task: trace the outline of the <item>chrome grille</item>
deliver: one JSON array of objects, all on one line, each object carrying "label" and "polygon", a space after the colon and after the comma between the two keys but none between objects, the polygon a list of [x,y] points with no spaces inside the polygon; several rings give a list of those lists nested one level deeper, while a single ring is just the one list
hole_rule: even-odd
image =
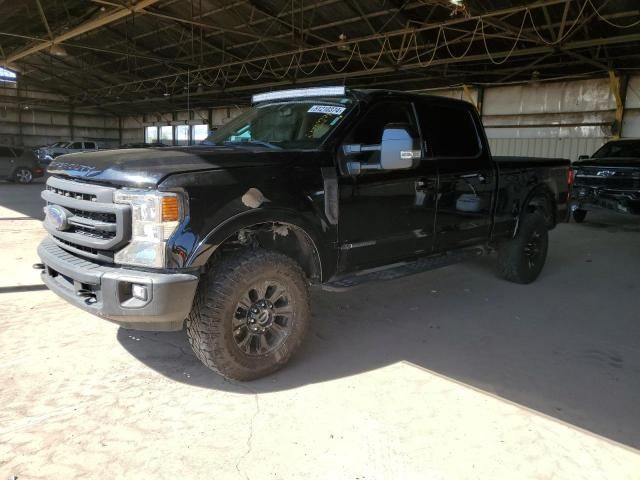
[{"label": "chrome grille", "polygon": [[640,171],[637,169],[627,169],[615,168],[598,167],[594,168],[581,168],[576,171],[575,186],[581,186],[598,187],[606,189],[640,189]]}]

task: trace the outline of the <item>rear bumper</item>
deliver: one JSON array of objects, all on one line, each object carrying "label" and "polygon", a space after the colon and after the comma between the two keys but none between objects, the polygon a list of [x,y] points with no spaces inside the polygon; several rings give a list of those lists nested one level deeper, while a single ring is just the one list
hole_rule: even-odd
[{"label": "rear bumper", "polygon": [[[47,238],[38,246],[38,254],[45,267],[42,273],[42,279],[49,289],[72,304],[92,314],[117,323],[126,328],[151,331],[165,331],[180,330],[186,317],[190,312],[199,277],[191,274],[173,273],[153,273],[106,266],[91,262],[68,252],[59,247],[51,240]],[[145,287],[147,294],[146,301],[133,297],[132,290],[133,285]]]},{"label": "rear bumper", "polygon": [[608,190],[577,185],[573,190],[572,201],[572,209],[605,209],[627,214],[640,215],[640,191],[612,190]]}]

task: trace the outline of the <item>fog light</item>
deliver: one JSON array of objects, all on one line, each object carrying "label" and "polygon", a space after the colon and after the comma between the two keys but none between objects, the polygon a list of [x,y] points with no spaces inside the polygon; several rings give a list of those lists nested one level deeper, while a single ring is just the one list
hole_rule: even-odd
[{"label": "fog light", "polygon": [[143,285],[134,284],[133,283],[131,292],[133,297],[143,301],[146,301],[148,297],[147,288],[147,287]]}]

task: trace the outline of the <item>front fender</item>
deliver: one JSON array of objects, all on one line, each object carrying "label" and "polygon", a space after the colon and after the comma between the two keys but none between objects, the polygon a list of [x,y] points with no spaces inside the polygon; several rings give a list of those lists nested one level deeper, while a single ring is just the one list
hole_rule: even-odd
[{"label": "front fender", "polygon": [[336,230],[324,222],[319,222],[317,218],[309,218],[294,210],[274,207],[266,207],[242,212],[232,216],[217,225],[203,237],[191,254],[186,258],[185,267],[195,267],[200,268],[205,266],[211,256],[221,244],[241,230],[265,223],[279,223],[293,227],[304,233],[314,247],[320,263],[323,278],[327,278],[334,274],[337,258],[335,251],[331,246],[335,245],[337,237]]}]

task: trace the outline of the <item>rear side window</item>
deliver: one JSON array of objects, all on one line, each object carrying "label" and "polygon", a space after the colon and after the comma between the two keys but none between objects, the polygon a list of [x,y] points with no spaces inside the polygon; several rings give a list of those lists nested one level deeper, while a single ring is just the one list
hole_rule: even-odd
[{"label": "rear side window", "polygon": [[70,149],[82,149],[82,145],[81,142],[74,142],[67,147]]},{"label": "rear side window", "polygon": [[12,157],[14,156],[11,150],[7,147],[1,147],[0,145],[0,157]]},{"label": "rear side window", "polygon": [[93,142],[85,142],[84,144],[84,148],[89,149],[95,149],[95,143]]},{"label": "rear side window", "polygon": [[435,157],[476,157],[481,151],[480,138],[473,118],[470,112],[462,107],[424,103],[418,107],[418,115],[424,137],[427,144],[428,151]]}]

